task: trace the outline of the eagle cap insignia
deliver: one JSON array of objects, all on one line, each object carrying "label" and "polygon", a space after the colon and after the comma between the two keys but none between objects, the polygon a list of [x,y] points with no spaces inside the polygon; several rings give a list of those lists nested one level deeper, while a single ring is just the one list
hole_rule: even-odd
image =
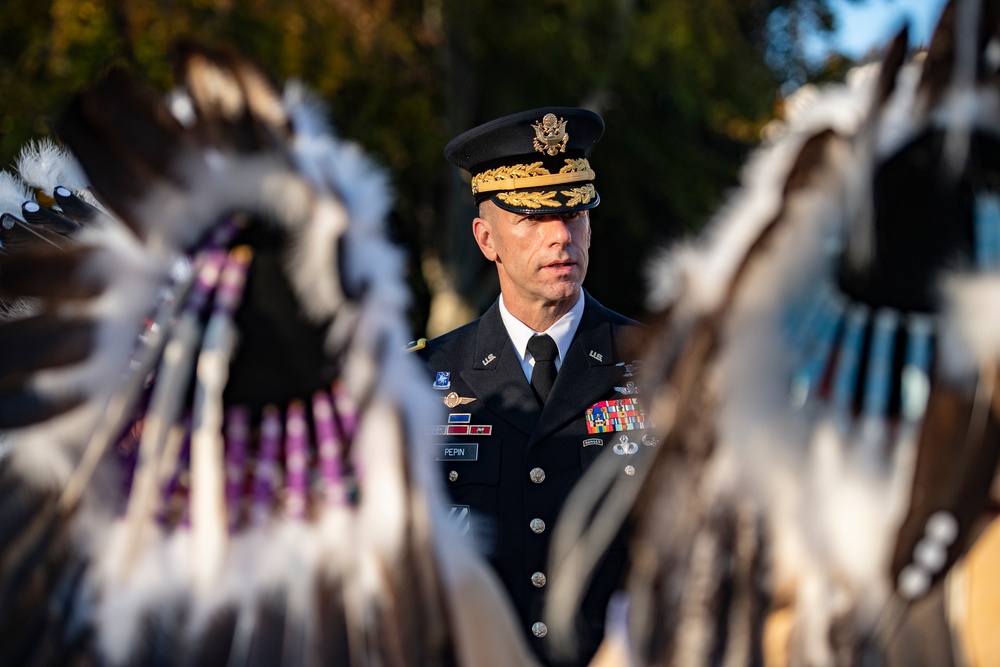
[{"label": "eagle cap insignia", "polygon": [[565,152],[569,137],[566,131],[567,121],[562,118],[557,118],[555,114],[548,113],[541,120],[531,125],[536,134],[533,144],[535,150],[553,157],[561,152]]}]

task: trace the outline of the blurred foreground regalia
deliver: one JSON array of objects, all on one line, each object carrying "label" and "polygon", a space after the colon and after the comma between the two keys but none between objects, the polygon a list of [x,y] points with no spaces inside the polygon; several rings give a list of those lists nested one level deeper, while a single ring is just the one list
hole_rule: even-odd
[{"label": "blurred foreground regalia", "polygon": [[[652,268],[654,309],[661,313],[644,377],[662,444],[640,490],[621,502],[637,533],[630,547],[628,594],[602,665],[627,659],[653,665],[930,665],[960,664],[959,610],[947,600],[958,585],[948,571],[975,541],[989,507],[1000,436],[1000,29],[1000,4],[993,0],[957,0],[946,8],[928,51],[908,60],[905,28],[878,64],[854,72],[847,84],[801,91],[790,103],[790,118],[746,166],[743,186],[699,241],[678,249]],[[592,529],[580,535],[564,535],[559,552],[567,568],[611,531]],[[585,502],[593,486],[585,480],[569,504]],[[550,601],[572,600],[573,590],[553,591]]]},{"label": "blurred foreground regalia", "polygon": [[414,360],[403,353],[407,297],[399,252],[386,242],[383,221],[391,202],[385,176],[352,145],[340,142],[326,129],[316,104],[296,85],[281,94],[255,66],[236,54],[188,45],[178,49],[177,89],[168,99],[143,88],[119,68],[73,98],[59,125],[73,156],[48,143],[27,148],[19,164],[20,178],[2,175],[0,371],[0,664],[287,664],[518,664],[528,662],[491,575],[450,533],[441,518],[438,490],[418,443],[432,421],[432,400]]}]

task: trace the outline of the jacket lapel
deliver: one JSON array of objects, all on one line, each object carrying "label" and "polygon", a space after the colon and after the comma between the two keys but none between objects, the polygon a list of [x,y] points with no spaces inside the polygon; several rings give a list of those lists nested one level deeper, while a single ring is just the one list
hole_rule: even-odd
[{"label": "jacket lapel", "polygon": [[500,316],[498,301],[483,315],[478,328],[473,368],[461,372],[462,379],[482,402],[484,406],[525,434],[530,434],[535,427],[541,411],[521,367],[519,359]]},{"label": "jacket lapel", "polygon": [[[586,408],[607,396],[623,373],[623,369],[616,366],[617,356],[610,322],[606,309],[586,293],[585,311],[574,340],[561,367],[552,390],[551,398],[543,408],[528,443],[529,448],[573,419],[583,419],[583,413]],[[531,397],[530,386],[527,392]]]}]

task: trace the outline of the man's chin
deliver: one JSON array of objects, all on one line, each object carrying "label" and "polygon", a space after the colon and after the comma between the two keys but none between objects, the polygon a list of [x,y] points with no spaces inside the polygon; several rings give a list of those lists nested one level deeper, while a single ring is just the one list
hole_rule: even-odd
[{"label": "man's chin", "polygon": [[560,302],[570,300],[575,301],[580,295],[581,283],[577,281],[562,283],[550,291],[550,297],[552,301]]}]

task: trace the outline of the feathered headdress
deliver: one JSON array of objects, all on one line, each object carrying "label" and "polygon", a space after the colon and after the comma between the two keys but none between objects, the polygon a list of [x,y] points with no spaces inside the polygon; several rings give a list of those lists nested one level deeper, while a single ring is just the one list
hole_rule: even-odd
[{"label": "feathered headdress", "polygon": [[[793,115],[746,166],[743,187],[698,242],[683,247],[653,266],[652,306],[660,315],[645,369],[653,421],[662,431],[662,445],[639,490],[608,511],[607,525],[626,515],[636,528],[627,587],[630,622],[619,631],[637,663],[664,665],[754,665],[779,657],[794,665],[879,665],[892,654],[915,601],[941,595],[941,580],[976,535],[976,520],[987,506],[1000,443],[1000,403],[997,398],[1000,327],[992,325],[999,305],[1000,235],[1000,91],[997,86],[1000,15],[996,1],[956,0],[945,10],[928,52],[908,59],[906,29],[896,37],[879,66],[857,71],[847,83],[804,92],[790,105]],[[594,528],[564,540],[559,567],[580,562],[579,550],[602,542]],[[550,594],[554,603],[569,607],[576,593],[568,588]],[[572,501],[585,506],[593,485]]]},{"label": "feathered headdress", "polygon": [[[391,203],[386,176],[356,148],[331,134],[307,93],[293,84],[283,98],[260,70],[236,54],[187,44],[178,48],[178,90],[164,100],[118,68],[73,98],[60,123],[60,134],[82,166],[87,182],[48,143],[26,150],[18,167],[23,177],[53,200],[40,203],[12,179],[13,199],[73,227],[53,230],[65,243],[37,243],[0,257],[0,288],[7,299],[34,298],[33,312],[0,324],[5,367],[0,426],[6,430],[0,480],[0,663],[60,664],[89,659],[108,664],[510,664],[526,655],[489,573],[452,535],[438,510],[439,494],[420,445],[432,420],[433,406],[415,360],[404,355],[406,298],[400,253],[386,242],[383,222]],[[487,634],[474,637],[473,625],[491,626]],[[46,223],[18,219],[27,228]]]}]

